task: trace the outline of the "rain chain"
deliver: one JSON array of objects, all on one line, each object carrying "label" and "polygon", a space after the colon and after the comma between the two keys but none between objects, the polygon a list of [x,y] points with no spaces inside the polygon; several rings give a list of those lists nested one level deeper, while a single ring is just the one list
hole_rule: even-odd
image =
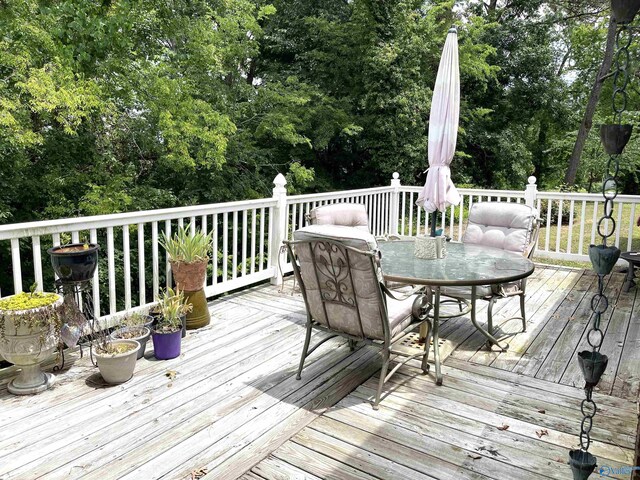
[{"label": "rain chain", "polygon": [[592,429],[594,416],[597,412],[597,406],[592,397],[594,388],[598,383],[607,366],[608,357],[599,352],[605,335],[600,327],[602,316],[608,309],[609,302],[604,290],[604,277],[611,272],[620,255],[620,250],[614,246],[607,246],[607,241],[616,231],[616,223],[613,217],[613,203],[618,194],[618,176],[620,164],[620,157],[631,135],[632,126],[622,124],[622,116],[627,107],[630,57],[629,50],[632,39],[632,28],[628,27],[637,12],[621,12],[613,0],[612,4],[614,15],[619,25],[616,35],[615,69],[613,79],[612,109],[614,114],[614,124],[601,125],[600,134],[604,149],[609,156],[602,186],[602,193],[604,200],[604,212],[597,224],[597,231],[602,240],[602,245],[590,245],[589,254],[594,270],[598,276],[598,290],[591,300],[593,322],[587,336],[587,341],[592,350],[581,351],[578,355],[579,364],[585,380],[585,398],[581,404],[582,419],[579,439],[581,448],[569,451],[570,464],[575,480],[586,479],[594,470],[597,460],[595,456],[588,452],[591,442],[590,433]]}]

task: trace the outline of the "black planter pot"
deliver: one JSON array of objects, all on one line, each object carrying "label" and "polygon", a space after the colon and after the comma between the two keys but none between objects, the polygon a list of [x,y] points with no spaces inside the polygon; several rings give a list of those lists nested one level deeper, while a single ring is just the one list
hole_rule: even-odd
[{"label": "black planter pot", "polygon": [[89,248],[84,249],[84,243],[77,243],[58,246],[48,249],[54,271],[63,282],[81,282],[91,280],[97,266],[98,258],[99,245],[95,244],[88,244]]},{"label": "black planter pot", "polygon": [[612,0],[611,4],[614,16],[618,24],[622,24],[631,23],[636,15],[640,9],[640,0]]},{"label": "black planter pot", "polygon": [[589,256],[594,270],[597,274],[608,275],[612,270],[619,258],[621,250],[614,246],[594,245],[590,245],[589,250]]},{"label": "black planter pot", "polygon": [[604,124],[600,126],[600,137],[605,151],[608,155],[621,154],[628,142],[631,136],[633,126],[629,124],[624,124],[620,125],[616,124]]},{"label": "black planter pot", "polygon": [[607,366],[608,362],[608,357],[598,352],[584,350],[578,354],[578,362],[586,382],[587,386],[593,386],[597,385]]},{"label": "black planter pot", "polygon": [[572,471],[574,480],[586,480],[595,468],[597,459],[591,453],[580,450],[570,450],[569,455],[570,459],[569,463]]}]

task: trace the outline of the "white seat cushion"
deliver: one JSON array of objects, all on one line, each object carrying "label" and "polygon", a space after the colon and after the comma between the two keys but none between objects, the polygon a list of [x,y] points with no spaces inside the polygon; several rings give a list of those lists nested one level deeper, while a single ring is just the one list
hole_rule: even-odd
[{"label": "white seat cushion", "polygon": [[368,216],[364,205],[360,204],[352,204],[338,203],[314,208],[310,211],[309,216],[312,225],[336,225],[352,227],[364,231],[369,232],[369,225]]},{"label": "white seat cushion", "polygon": [[537,216],[536,210],[531,207],[521,204],[502,202],[481,202],[473,204],[469,216],[468,226],[462,239],[463,243],[478,244],[524,254],[528,249]]}]

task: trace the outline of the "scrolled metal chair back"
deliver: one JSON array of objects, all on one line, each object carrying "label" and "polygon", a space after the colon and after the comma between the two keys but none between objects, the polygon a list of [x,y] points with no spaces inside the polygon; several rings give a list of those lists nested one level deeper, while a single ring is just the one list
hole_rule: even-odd
[{"label": "scrolled metal chair back", "polygon": [[290,241],[286,244],[293,261],[294,273],[301,286],[301,290],[311,319],[329,329],[362,338],[381,340],[389,339],[388,319],[382,291],[379,281],[376,252],[360,250],[343,244],[339,240],[321,239]]}]

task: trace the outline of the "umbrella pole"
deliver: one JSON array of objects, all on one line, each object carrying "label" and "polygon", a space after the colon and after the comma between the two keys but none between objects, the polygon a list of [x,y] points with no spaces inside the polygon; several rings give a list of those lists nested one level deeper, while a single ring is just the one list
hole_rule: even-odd
[{"label": "umbrella pole", "polygon": [[431,222],[430,228],[431,226],[431,231],[430,236],[435,238],[436,234],[436,229],[437,215],[438,211],[436,210],[432,212],[431,213],[431,218],[430,222]]}]

